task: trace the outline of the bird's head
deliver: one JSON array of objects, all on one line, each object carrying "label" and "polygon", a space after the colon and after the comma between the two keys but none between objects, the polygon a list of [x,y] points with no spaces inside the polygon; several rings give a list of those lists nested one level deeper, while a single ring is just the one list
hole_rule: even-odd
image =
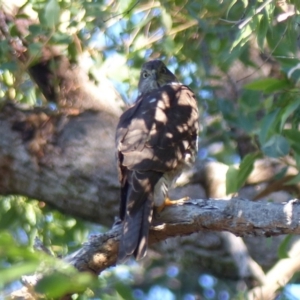
[{"label": "bird's head", "polygon": [[169,84],[178,82],[177,78],[176,77],[165,65],[162,61],[158,60],[153,60],[143,64],[140,76],[138,87],[139,94],[144,94],[152,91],[153,90],[157,89],[162,86]]}]

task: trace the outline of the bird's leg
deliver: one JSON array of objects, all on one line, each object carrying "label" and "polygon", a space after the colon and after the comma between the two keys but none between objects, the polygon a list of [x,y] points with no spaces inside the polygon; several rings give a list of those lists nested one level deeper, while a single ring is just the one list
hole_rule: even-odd
[{"label": "bird's leg", "polygon": [[183,202],[190,200],[190,197],[184,197],[177,200],[173,200],[171,199],[167,196],[166,198],[165,196],[164,202],[159,206],[155,207],[156,212],[158,213],[162,212],[162,211],[166,206],[177,205],[181,205],[185,203]]}]

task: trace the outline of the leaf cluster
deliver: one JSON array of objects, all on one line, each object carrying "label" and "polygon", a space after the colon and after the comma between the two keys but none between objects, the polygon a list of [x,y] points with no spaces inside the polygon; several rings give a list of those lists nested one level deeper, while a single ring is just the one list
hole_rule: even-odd
[{"label": "leaf cluster", "polygon": [[[296,168],[300,167],[299,127],[300,113],[299,80],[300,72],[299,49],[299,1],[288,1],[293,10],[287,11],[275,1],[239,1],[235,0],[213,1],[209,0],[197,1],[170,0],[156,1],[52,0],[26,0],[6,28],[0,28],[0,102],[9,99],[32,105],[47,105],[47,100],[27,73],[29,68],[42,58],[44,48],[55,47],[74,64],[85,64],[92,80],[101,82],[101,76],[109,77],[127,101],[134,100],[140,66],[145,60],[161,57],[184,84],[188,84],[197,94],[202,115],[201,120],[202,130],[200,144],[202,157],[214,159],[230,165],[227,175],[227,193],[233,193],[239,190],[251,172],[256,159],[264,156],[279,159],[288,156],[294,159]],[[30,274],[45,259],[33,253],[34,236],[38,235],[46,246],[57,255],[63,255],[75,248],[86,239],[90,225],[70,217],[66,217],[43,206],[40,202],[19,197],[3,197],[0,202],[0,241],[1,265],[0,278],[7,278],[1,284],[5,286],[23,274]],[[82,291],[88,286],[89,277],[60,272],[49,273],[37,288],[37,292],[50,293],[48,297],[57,297],[78,285]],[[238,151],[240,137],[248,137],[255,149],[244,155]],[[26,60],[20,60],[12,41],[19,43],[24,49]],[[129,295],[121,284],[118,289],[119,295]],[[110,292],[105,294],[108,299],[117,295]],[[71,286],[59,284],[69,279]],[[300,175],[293,180],[298,181]]]}]

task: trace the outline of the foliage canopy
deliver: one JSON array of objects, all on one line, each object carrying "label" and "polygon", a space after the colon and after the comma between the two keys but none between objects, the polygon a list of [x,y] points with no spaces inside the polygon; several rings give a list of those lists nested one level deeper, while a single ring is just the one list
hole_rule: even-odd
[{"label": "foliage canopy", "polygon": [[[72,63],[86,69],[92,81],[101,82],[102,78],[110,78],[126,102],[134,101],[140,65],[149,58],[161,58],[172,69],[183,83],[189,85],[197,93],[202,114],[202,131],[199,158],[211,158],[230,165],[227,175],[227,194],[237,192],[244,184],[258,158],[267,157],[284,160],[292,157],[297,170],[300,166],[299,127],[300,111],[299,80],[300,76],[299,43],[300,1],[238,1],[234,0],[214,1],[194,1],[170,0],[160,1],[48,0],[2,1],[2,9],[12,14],[7,31],[0,29],[0,105],[8,99],[33,106],[55,106],[50,99],[46,99],[27,73],[28,69],[40,59],[45,48],[52,46],[56,48],[59,54],[67,56]],[[0,267],[1,289],[22,275],[32,273],[40,263],[41,257],[31,252],[36,234],[57,255],[63,255],[73,250],[86,240],[89,232],[103,229],[71,217],[67,217],[46,207],[43,203],[17,196],[4,196],[0,202]],[[52,291],[50,297],[56,297],[78,287],[80,291],[90,286],[90,278],[65,270],[45,277],[37,287],[37,292]],[[114,274],[108,270],[101,284],[107,287],[101,291],[95,289],[96,295],[101,295],[104,299],[131,298],[127,285],[118,282]],[[28,47],[28,60],[17,59],[11,44],[19,42]],[[106,286],[115,280],[118,295],[108,296],[111,287]],[[71,278],[71,286],[58,285],[66,277]],[[299,182],[299,173],[291,183]],[[89,289],[86,295],[92,295]]]}]

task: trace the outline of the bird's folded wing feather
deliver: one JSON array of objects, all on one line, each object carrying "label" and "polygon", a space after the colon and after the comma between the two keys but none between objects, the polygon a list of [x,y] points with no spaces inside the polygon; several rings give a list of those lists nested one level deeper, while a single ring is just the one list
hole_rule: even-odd
[{"label": "bird's folded wing feather", "polygon": [[155,91],[140,97],[134,106],[128,109],[122,116],[118,125],[116,138],[117,148],[120,154],[121,164],[131,170],[151,170],[159,172],[165,172],[174,169],[183,157],[185,151],[189,149],[196,138],[198,131],[198,114],[197,103],[193,93],[187,86],[179,85],[166,85]]}]

